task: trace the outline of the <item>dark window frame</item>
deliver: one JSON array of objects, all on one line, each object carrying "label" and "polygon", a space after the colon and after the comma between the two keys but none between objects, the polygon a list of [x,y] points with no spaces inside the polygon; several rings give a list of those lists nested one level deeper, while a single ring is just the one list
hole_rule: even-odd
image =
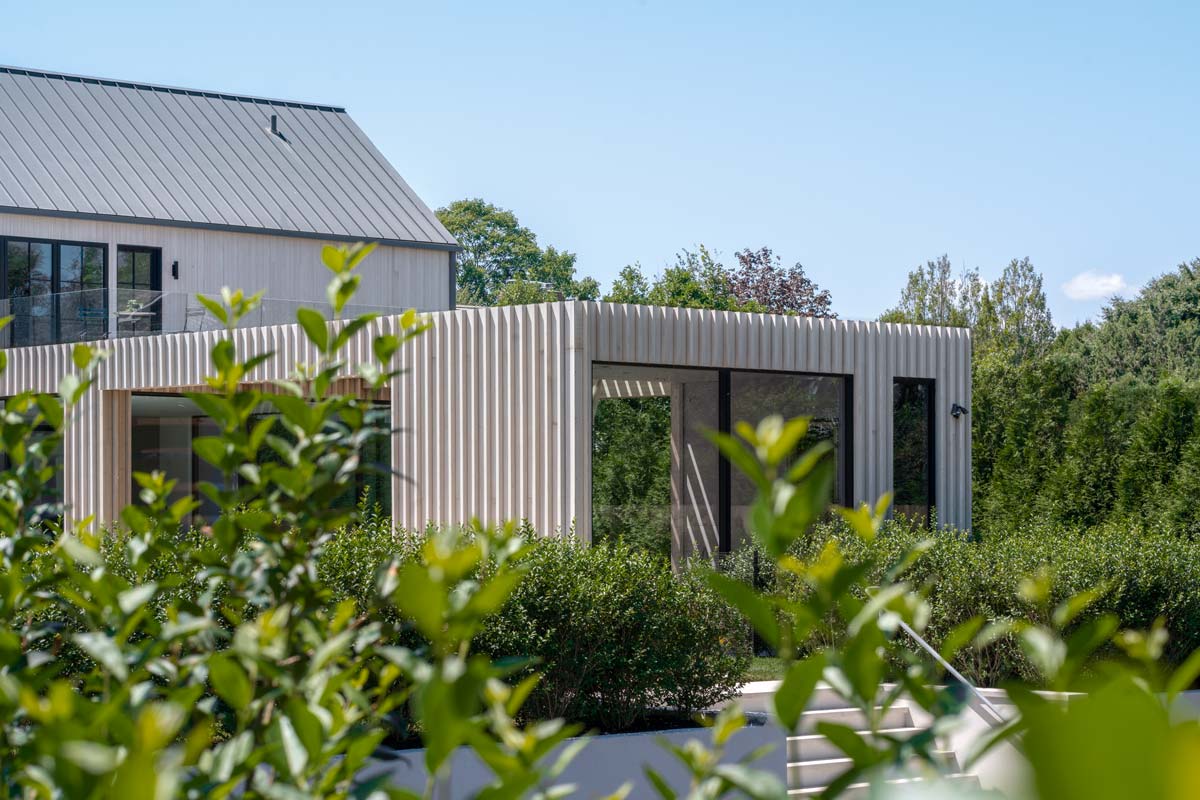
[{"label": "dark window frame", "polygon": [[[937,506],[937,463],[936,459],[937,449],[936,411],[937,405],[938,381],[932,378],[920,378],[893,376],[893,392],[896,384],[907,385],[922,385],[927,387],[926,428],[927,432],[926,453],[926,462],[928,466],[928,473],[926,491],[928,499],[928,510],[926,516],[926,525],[932,527],[933,519]],[[893,399],[892,410],[892,476],[893,504],[895,504],[895,442],[896,438],[895,421],[895,403]]]},{"label": "dark window frame", "polygon": [[[588,369],[590,382],[592,378],[592,368],[596,365],[622,367],[632,366],[665,369],[706,371],[716,373],[718,380],[718,431],[727,434],[732,432],[733,422],[731,418],[732,396],[732,373],[778,375],[840,379],[842,383],[842,407],[845,412],[844,419],[838,421],[846,444],[844,463],[839,464],[845,496],[852,505],[854,498],[854,429],[853,424],[855,393],[853,375],[844,373],[782,370],[730,368],[679,364],[649,363],[625,361],[591,360]],[[718,553],[730,553],[732,548],[732,475],[730,462],[718,451]]]},{"label": "dark window frame", "polygon": [[[48,245],[51,250],[51,292],[55,299],[53,310],[54,320],[53,343],[63,342],[60,308],[61,280],[61,247],[93,248],[101,252],[101,286],[95,288],[103,292],[106,315],[108,306],[109,268],[110,257],[108,244],[88,241],[50,238],[9,234],[0,236],[0,299],[8,301],[13,300],[9,278],[8,249],[10,242],[20,242],[30,244]],[[23,346],[14,342],[12,346]]]},{"label": "dark window frame", "polygon": [[[163,315],[163,302],[160,295],[163,291],[162,256],[162,248],[145,245],[131,245],[117,244],[116,253],[114,286],[117,291],[121,290],[159,292],[160,300],[154,304],[152,317],[147,320],[150,327],[148,332],[158,332],[162,331]],[[150,280],[148,285],[140,285],[136,279],[136,266],[131,262],[131,285],[124,285],[120,280],[120,260],[123,253],[129,253],[131,257],[141,254],[148,254],[150,258]]]}]

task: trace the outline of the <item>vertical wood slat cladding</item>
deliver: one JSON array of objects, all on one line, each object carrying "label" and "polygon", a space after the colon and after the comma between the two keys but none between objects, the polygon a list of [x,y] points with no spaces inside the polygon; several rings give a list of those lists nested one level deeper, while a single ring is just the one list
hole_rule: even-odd
[{"label": "vertical wood slat cladding", "polygon": [[[223,285],[252,292],[263,290],[268,298],[309,302],[326,307],[325,290],[330,275],[319,258],[324,242],[319,240],[269,235],[0,213],[0,236],[87,242],[108,245],[108,286],[116,286],[116,249],[118,245],[143,246],[162,249],[163,291],[193,295],[197,293],[216,294]],[[450,256],[446,251],[380,245],[361,265],[362,286],[355,302],[376,307],[430,311],[450,308],[449,280]],[[179,280],[171,278],[171,263],[180,262]]]},{"label": "vertical wood slat cladding", "polygon": [[393,511],[398,525],[419,529],[429,522],[465,523],[476,517],[492,524],[511,519],[526,521],[542,534],[569,531],[587,495],[584,471],[590,467],[591,374],[578,329],[584,303],[568,302],[497,308],[468,308],[432,314],[433,329],[400,355],[403,373],[392,385],[392,410],[395,425],[412,431],[393,440],[393,465],[404,477],[394,482]]},{"label": "vertical wood slat cladding", "polygon": [[[400,351],[397,365],[406,370],[392,382],[393,466],[402,476],[393,480],[393,511],[398,525],[421,528],[428,522],[527,520],[541,534],[571,530],[590,539],[591,497],[592,362],[826,373],[851,376],[855,500],[872,500],[892,486],[892,379],[899,376],[936,380],[935,410],[936,496],[940,521],[959,527],[970,527],[970,417],[953,420],[948,413],[954,401],[970,409],[970,336],[968,330],[570,301],[499,308],[466,308],[432,313],[433,329]],[[80,407],[66,444],[65,492],[73,519],[111,520],[128,495],[129,392],[201,385],[210,370],[208,352],[222,332],[198,332],[122,339],[102,344],[113,355],[101,366],[95,390]],[[296,363],[315,360],[315,354],[296,324],[235,330],[232,337],[240,357],[272,350],[277,354],[247,378],[260,383],[286,377]],[[56,391],[59,377],[72,369],[69,344],[8,350],[9,367],[0,377],[0,396],[25,390]],[[394,319],[383,317],[353,339],[345,360],[351,364],[369,360],[371,336],[393,329]]]},{"label": "vertical wood slat cladding", "polygon": [[951,402],[970,407],[970,342],[968,330],[572,301],[532,306],[463,309],[433,314],[434,329],[405,354],[406,373],[392,392],[396,425],[416,427],[415,436],[396,438],[393,464],[409,479],[396,485],[393,506],[398,524],[417,528],[431,521],[465,522],[475,515],[486,521],[525,519],[543,534],[574,529],[577,535],[590,539],[591,497],[592,362],[826,373],[851,376],[855,501],[873,501],[892,486],[892,382],[895,377],[933,378],[936,382],[936,492],[941,522],[959,527],[970,527],[970,421],[949,418]]}]

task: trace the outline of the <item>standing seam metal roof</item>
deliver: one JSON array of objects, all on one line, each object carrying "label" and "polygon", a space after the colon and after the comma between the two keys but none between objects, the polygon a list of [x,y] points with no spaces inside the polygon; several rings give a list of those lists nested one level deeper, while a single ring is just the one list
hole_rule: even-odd
[{"label": "standing seam metal roof", "polygon": [[[393,244],[458,249],[453,237],[347,114],[345,108],[0,66],[0,211],[41,214],[345,240],[364,239]],[[277,115],[281,138],[270,133],[270,116]]]}]

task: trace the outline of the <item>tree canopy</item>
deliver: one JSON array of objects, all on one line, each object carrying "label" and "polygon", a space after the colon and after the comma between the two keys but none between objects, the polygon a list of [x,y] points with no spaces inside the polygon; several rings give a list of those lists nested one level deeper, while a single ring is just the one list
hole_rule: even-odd
[{"label": "tree canopy", "polygon": [[736,253],[738,268],[727,268],[712,250],[701,244],[694,250],[684,249],[677,254],[675,262],[651,279],[646,276],[640,264],[629,265],[623,268],[604,299],[611,302],[638,303],[677,307],[834,317],[830,292],[821,289],[807,276],[799,263],[786,268],[770,248],[745,249]]},{"label": "tree canopy", "polygon": [[986,282],[977,270],[962,270],[956,278],[946,255],[911,271],[897,306],[882,316],[885,321],[972,326],[974,343],[972,419],[975,528],[986,535],[1001,534],[1041,516],[1068,525],[1093,526],[1109,520],[1142,520],[1188,536],[1200,532],[1200,516],[1193,498],[1200,484],[1200,258],[1153,280],[1132,300],[1113,299],[1096,321],[1057,332],[1047,307],[1042,278],[1028,258],[1009,261],[996,281]]},{"label": "tree canopy", "polygon": [[[438,217],[464,248],[459,257],[457,280],[459,302],[484,305],[494,305],[509,302],[541,302],[561,291],[564,296],[586,299],[597,299],[600,285],[592,278],[576,279],[576,254],[549,246],[542,248],[532,230],[521,225],[514,213],[478,198],[456,201],[436,211]],[[543,285],[541,295],[535,295],[527,285],[505,292],[510,281]]]}]

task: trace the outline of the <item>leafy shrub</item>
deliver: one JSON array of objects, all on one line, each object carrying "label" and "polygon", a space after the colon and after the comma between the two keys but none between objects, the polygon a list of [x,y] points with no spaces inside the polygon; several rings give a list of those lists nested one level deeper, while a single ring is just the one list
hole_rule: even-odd
[{"label": "leafy shrub", "polygon": [[[1045,522],[1027,524],[1003,534],[974,539],[958,531],[931,532],[907,521],[888,521],[875,539],[867,543],[842,523],[822,524],[794,543],[789,551],[801,561],[812,562],[829,540],[837,542],[847,560],[888,564],[924,540],[930,548],[907,569],[906,578],[927,597],[930,615],[925,638],[938,647],[957,626],[978,615],[990,623],[1022,619],[1048,622],[1038,604],[1022,595],[1031,576],[1045,575],[1054,604],[1099,586],[1101,594],[1075,622],[1077,626],[1108,613],[1130,628],[1148,628],[1161,617],[1170,636],[1163,657],[1166,664],[1179,665],[1200,646],[1200,543],[1176,536],[1170,528],[1115,522],[1092,528],[1072,528]],[[1039,672],[1013,637],[1005,637],[985,649],[960,651],[954,665],[977,685],[995,686],[1017,678],[1037,684]],[[770,560],[759,556],[759,590],[803,593],[804,586],[773,569]],[[753,552],[749,548],[729,558],[725,571],[747,584],[751,582]],[[817,627],[802,650],[823,647],[838,634],[828,627]],[[877,582],[884,577],[878,568],[867,580]]]},{"label": "leafy shrub", "polygon": [[[655,710],[672,709],[683,717],[734,696],[749,655],[738,643],[743,627],[736,613],[705,584],[700,570],[674,575],[666,561],[638,547],[620,541],[587,547],[573,538],[534,539],[522,562],[526,576],[497,615],[485,621],[476,646],[497,659],[531,661],[542,677],[525,706],[530,718],[560,717],[606,731],[619,731],[642,725]],[[434,530],[421,534],[393,530],[389,525],[352,527],[336,534],[326,546],[317,566],[324,581],[335,590],[334,598],[367,602],[374,592],[379,568],[393,560],[401,564],[420,559],[422,544]],[[418,647],[423,641],[411,628],[402,635],[402,644]]]},{"label": "leafy shrub", "polygon": [[498,615],[487,623],[478,643],[496,658],[525,657],[536,659],[542,680],[527,703],[531,713],[542,718],[563,717],[611,732],[636,727],[652,709],[672,708],[688,714],[732,697],[749,662],[748,653],[735,644],[742,627],[735,612],[704,583],[698,570],[675,575],[661,558],[622,542],[584,545],[573,539],[541,539],[530,553],[527,576]]}]

